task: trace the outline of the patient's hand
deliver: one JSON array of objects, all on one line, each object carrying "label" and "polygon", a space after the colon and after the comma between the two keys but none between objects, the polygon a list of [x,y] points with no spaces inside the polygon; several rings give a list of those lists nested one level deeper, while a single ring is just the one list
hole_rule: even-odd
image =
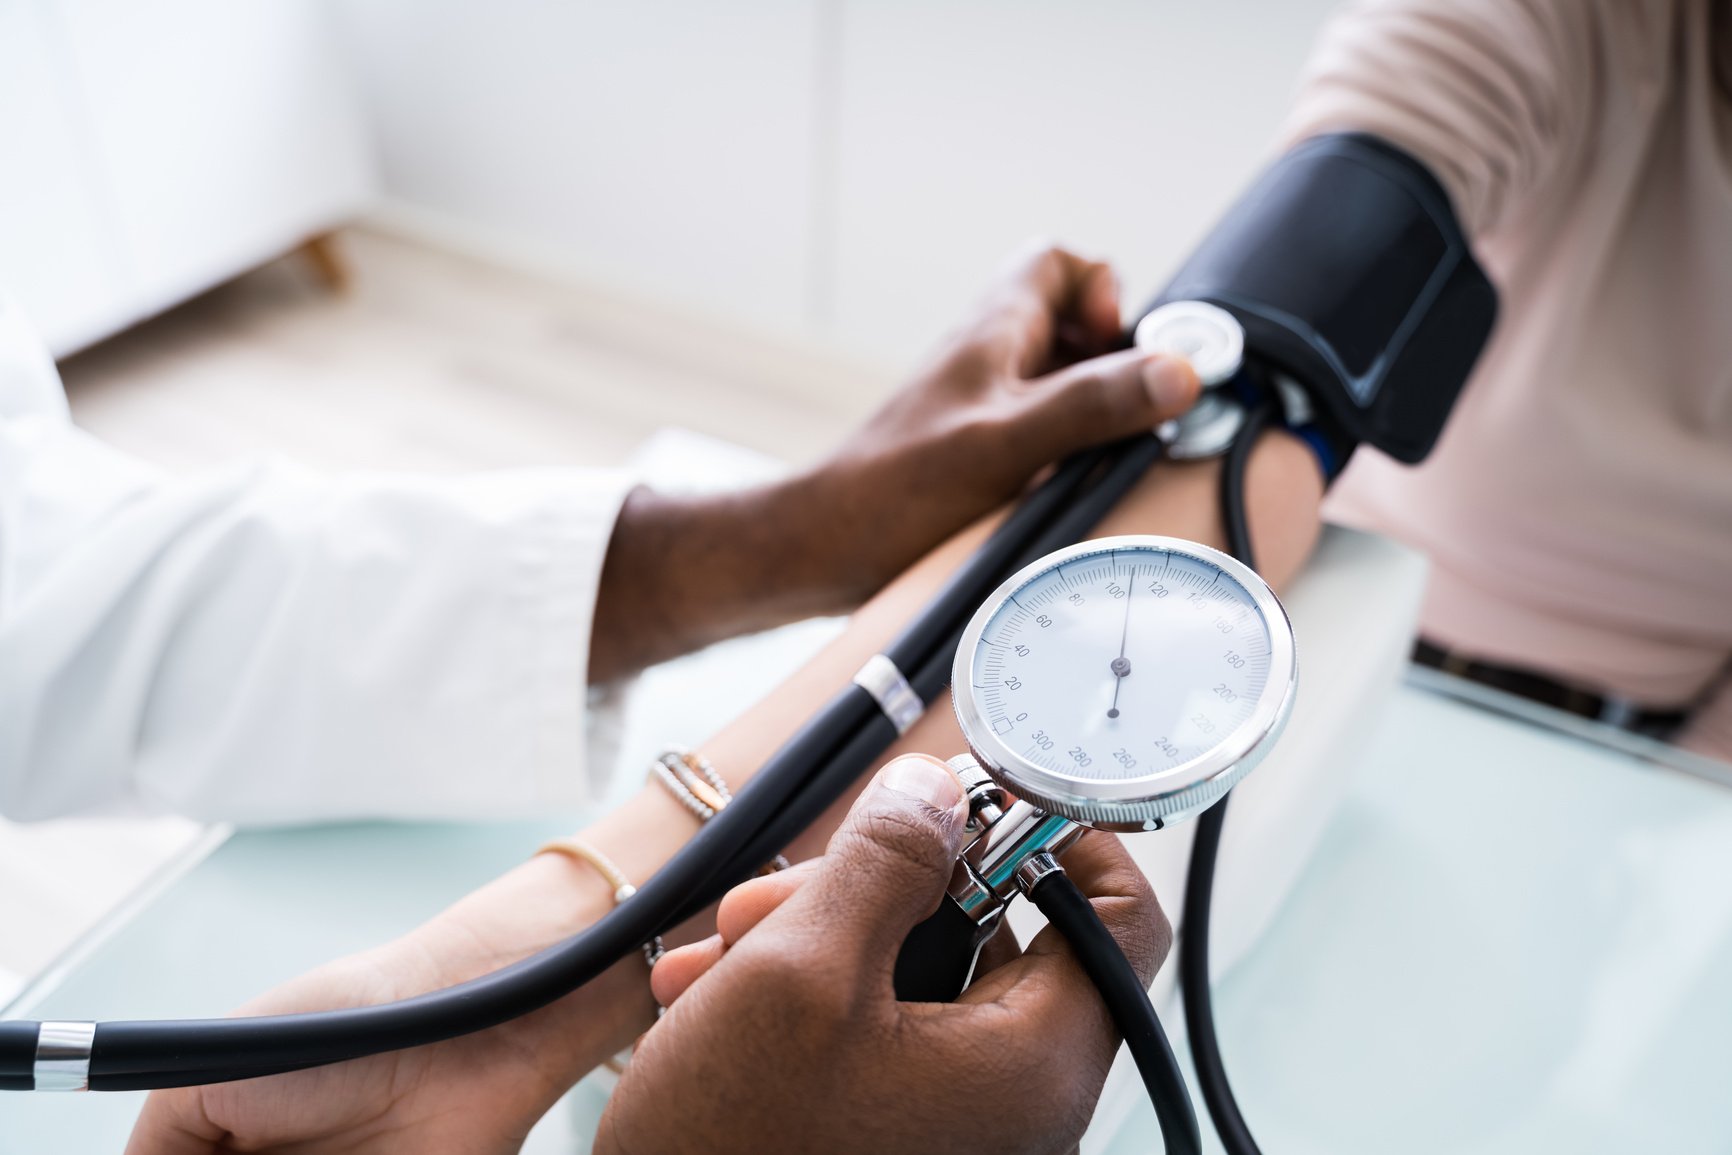
[{"label": "patient's hand", "polygon": [[[972,985],[954,1005],[899,1003],[892,992],[892,967],[905,936],[940,900],[964,831],[962,791],[941,763],[910,755],[893,762],[864,794],[820,861],[746,884],[729,894],[718,913],[719,937],[669,953],[657,966],[653,984],[670,1011],[641,1041],[604,1117],[594,1150],[601,1152],[885,1152],[1048,1152],[1072,1149],[1089,1120],[1119,1041],[1105,1007],[1063,940],[1050,928]],[[1115,837],[1092,833],[1074,847],[1064,863],[1147,982],[1169,949],[1170,930],[1146,882]],[[1000,934],[998,957],[1014,954],[1014,944]]]},{"label": "patient's hand", "polygon": [[[365,1153],[515,1153],[533,1125],[576,1080],[628,1043],[654,1017],[643,957],[635,952],[591,983],[547,1008],[495,1028],[445,1042],[284,1075],[151,1094],[132,1135],[127,1155],[207,1155],[234,1150]],[[543,855],[477,892],[403,938],[291,981],[241,1009],[240,1014],[276,1014],[383,1003],[440,988],[490,972],[565,937],[609,908],[612,895],[599,877],[557,856]]]},{"label": "patient's hand", "polygon": [[722,497],[671,498],[640,489],[627,500],[610,546],[599,593],[591,649],[590,679],[596,682],[727,636],[808,615],[850,609],[954,532],[1013,497],[1045,466],[1079,449],[1146,431],[1189,408],[1199,391],[1195,375],[1182,359],[1114,349],[1122,340],[1115,276],[1107,266],[1049,247],[1020,259],[934,360],[822,464],[787,482]]}]

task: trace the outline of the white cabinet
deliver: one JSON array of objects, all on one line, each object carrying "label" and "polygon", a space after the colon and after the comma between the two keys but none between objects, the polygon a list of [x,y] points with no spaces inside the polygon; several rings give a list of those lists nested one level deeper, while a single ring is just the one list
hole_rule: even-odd
[{"label": "white cabinet", "polygon": [[366,126],[318,0],[0,0],[0,173],[0,283],[20,302],[60,355],[224,280],[350,218],[371,201],[375,181]]},{"label": "white cabinet", "polygon": [[88,147],[78,94],[61,82],[64,62],[49,26],[51,14],[31,0],[0,0],[0,288],[15,294],[45,338],[56,350],[74,349],[102,333],[108,320],[125,311],[121,254],[115,224],[96,185],[93,150]]}]

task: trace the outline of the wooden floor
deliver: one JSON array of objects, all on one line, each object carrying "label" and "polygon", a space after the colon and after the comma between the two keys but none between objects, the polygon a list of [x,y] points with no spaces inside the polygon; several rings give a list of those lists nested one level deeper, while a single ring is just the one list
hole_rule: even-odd
[{"label": "wooden floor", "polygon": [[885,389],[886,377],[827,357],[568,285],[560,285],[371,231],[342,237],[354,274],[350,291],[333,296],[298,260],[280,261],[69,360],[62,368],[78,422],[114,443],[177,468],[195,468],[261,453],[286,453],[315,464],[339,467],[453,470],[532,464],[617,464],[656,427],[679,424],[789,459],[810,458],[836,439]]},{"label": "wooden floor", "polygon": [[[177,470],[194,470],[262,454],[281,454],[323,467],[455,471],[526,465],[614,465],[660,426],[688,427],[795,462],[821,454],[887,389],[888,375],[795,347],[578,287],[556,283],[364,229],[339,238],[354,275],[348,292],[333,295],[298,258],[274,263],[66,361],[61,367],[77,422],[122,449]],[[21,977],[36,972],[196,833],[189,823],[52,823],[0,831],[0,1002]]]}]

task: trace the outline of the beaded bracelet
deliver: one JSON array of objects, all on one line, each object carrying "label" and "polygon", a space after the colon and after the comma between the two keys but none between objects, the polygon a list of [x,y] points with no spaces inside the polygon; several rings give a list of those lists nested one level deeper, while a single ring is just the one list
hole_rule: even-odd
[{"label": "beaded bracelet", "polygon": [[721,806],[712,806],[699,797],[688,785],[685,780],[666,763],[659,759],[650,763],[651,776],[665,788],[686,809],[703,823],[714,817],[720,807],[726,807],[727,796],[716,797]]},{"label": "beaded bracelet", "polygon": [[[710,820],[732,800],[732,792],[726,780],[704,755],[679,747],[669,747],[650,763],[650,776],[667,789],[678,802],[702,823]],[[778,853],[759,873],[763,875],[787,869],[790,865],[786,857]]]}]

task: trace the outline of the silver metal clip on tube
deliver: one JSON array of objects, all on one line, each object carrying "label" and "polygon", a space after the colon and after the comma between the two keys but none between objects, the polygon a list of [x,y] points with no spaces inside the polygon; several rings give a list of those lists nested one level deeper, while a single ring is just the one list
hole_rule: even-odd
[{"label": "silver metal clip on tube", "polygon": [[877,653],[867,660],[853,677],[852,682],[868,692],[894,726],[899,736],[905,734],[925,712],[925,705],[894,661],[883,653]]},{"label": "silver metal clip on tube", "polygon": [[44,1021],[39,1026],[33,1072],[36,1091],[85,1091],[89,1089],[89,1071],[94,1042],[96,1023],[89,1021]]}]

